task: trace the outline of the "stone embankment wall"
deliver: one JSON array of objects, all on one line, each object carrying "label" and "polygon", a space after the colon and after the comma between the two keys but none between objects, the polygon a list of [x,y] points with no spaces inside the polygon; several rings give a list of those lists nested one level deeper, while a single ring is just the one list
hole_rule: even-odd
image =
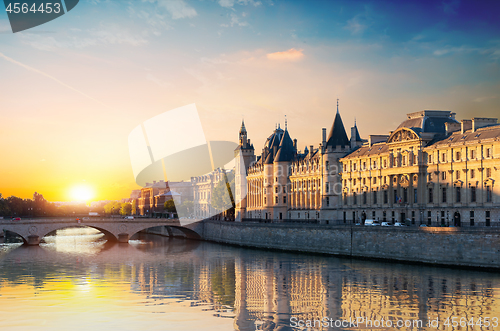
[{"label": "stone embankment wall", "polygon": [[202,228],[198,229],[203,239],[216,242],[252,247],[338,255],[367,258],[372,258],[458,266],[493,268],[500,269],[500,229],[490,228],[444,228],[396,227],[338,226],[293,224],[244,223],[205,221]]}]

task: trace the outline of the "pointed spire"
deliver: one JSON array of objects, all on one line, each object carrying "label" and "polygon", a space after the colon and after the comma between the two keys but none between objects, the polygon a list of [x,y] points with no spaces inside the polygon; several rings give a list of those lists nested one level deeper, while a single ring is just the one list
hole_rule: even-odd
[{"label": "pointed spire", "polygon": [[287,119],[285,114],[285,132],[287,129]]},{"label": "pointed spire", "polygon": [[356,117],[354,117],[354,127],[357,127],[356,121]]},{"label": "pointed spire", "polygon": [[240,135],[241,133],[245,133],[247,132],[246,129],[244,122],[244,120],[242,120],[242,122],[240,130]]},{"label": "pointed spire", "polygon": [[280,129],[280,123],[278,123],[278,129]]},{"label": "pointed spire", "polygon": [[339,98],[337,98],[337,114],[339,114]]}]

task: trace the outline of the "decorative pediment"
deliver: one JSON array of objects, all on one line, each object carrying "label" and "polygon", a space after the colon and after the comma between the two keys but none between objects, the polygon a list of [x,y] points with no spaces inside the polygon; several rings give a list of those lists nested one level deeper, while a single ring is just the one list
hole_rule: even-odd
[{"label": "decorative pediment", "polygon": [[402,128],[392,133],[387,142],[389,143],[402,142],[406,141],[419,140],[419,136],[412,130],[407,128]]},{"label": "decorative pediment", "polygon": [[389,188],[389,185],[388,184],[384,184],[381,188],[385,190]]},{"label": "decorative pediment", "polygon": [[493,186],[493,185],[495,181],[495,180],[491,178],[487,178],[489,179],[484,180],[484,185],[487,186]]},{"label": "decorative pediment", "polygon": [[455,180],[453,184],[454,186],[455,187],[463,187],[464,182],[460,180],[456,180],[456,182]]}]

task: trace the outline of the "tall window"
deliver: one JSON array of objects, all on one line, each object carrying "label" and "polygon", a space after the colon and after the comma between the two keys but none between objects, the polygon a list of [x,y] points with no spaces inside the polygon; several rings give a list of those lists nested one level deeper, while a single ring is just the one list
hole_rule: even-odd
[{"label": "tall window", "polygon": [[373,193],[373,204],[377,204],[377,191],[373,191],[372,195]]},{"label": "tall window", "polygon": [[329,161],[326,161],[325,166],[326,170],[329,170]]},{"label": "tall window", "polygon": [[329,182],[325,183],[325,192],[328,193],[329,193],[329,183],[327,183]]},{"label": "tall window", "polygon": [[428,181],[431,182],[432,180],[432,175],[430,172],[428,175]]},{"label": "tall window", "polygon": [[486,158],[490,158],[491,156],[491,148],[487,148],[486,151]]},{"label": "tall window", "polygon": [[471,202],[476,202],[476,187],[472,187],[470,188],[471,198]]},{"label": "tall window", "polygon": [[444,171],[441,172],[442,176],[442,180],[446,180],[446,172]]},{"label": "tall window", "polygon": [[443,188],[442,189],[442,202],[445,203],[447,202],[447,188],[445,187]]},{"label": "tall window", "polygon": [[431,163],[432,163],[433,157],[432,155],[428,155],[428,162]]},{"label": "tall window", "polygon": [[446,153],[442,153],[441,163],[442,161],[443,163],[446,162]]},{"label": "tall window", "polygon": [[428,191],[428,203],[433,203],[434,199],[433,201],[433,188],[429,188]]},{"label": "tall window", "polygon": [[403,201],[404,203],[408,203],[408,190],[409,189],[405,188],[403,190]]},{"label": "tall window", "polygon": [[433,212],[429,211],[427,213],[427,224],[430,225],[431,225],[432,221],[432,213]]},{"label": "tall window", "polygon": [[353,203],[356,204],[357,204],[357,194],[355,191],[353,194]]},{"label": "tall window", "polygon": [[375,177],[373,177],[373,184],[376,185],[377,183],[377,178]]},{"label": "tall window", "polygon": [[283,203],[286,204],[287,203],[286,196],[283,196]]},{"label": "tall window", "polygon": [[456,172],[456,179],[459,180],[460,178],[460,172],[458,169]]},{"label": "tall window", "polygon": [[383,161],[383,167],[386,168],[387,168],[387,161],[385,158]]},{"label": "tall window", "polygon": [[393,193],[393,198],[394,198],[393,202],[396,203],[398,202],[397,190],[394,190]]},{"label": "tall window", "polygon": [[486,177],[489,177],[487,178],[491,177],[491,168],[486,168]]},{"label": "tall window", "polygon": [[471,150],[470,153],[470,155],[471,159],[475,159],[475,150]]},{"label": "tall window", "polygon": [[490,221],[491,223],[491,218],[490,218],[491,216],[490,211],[486,211],[485,218],[486,224],[484,225],[489,226],[491,225]]},{"label": "tall window", "polygon": [[486,189],[486,202],[492,202],[492,191],[490,186],[487,186]]},{"label": "tall window", "polygon": [[414,201],[412,202],[417,203],[418,203],[418,190],[416,189],[414,189]]},{"label": "tall window", "polygon": [[472,169],[470,171],[470,178],[473,179],[475,178],[475,171],[476,170]]},{"label": "tall window", "polygon": [[329,207],[330,201],[329,202],[329,197],[326,197],[326,206]]},{"label": "tall window", "polygon": [[363,192],[363,204],[365,204],[366,206],[367,202],[367,192]]},{"label": "tall window", "polygon": [[388,202],[388,191],[386,190],[383,191],[383,195],[384,199],[383,197],[384,204],[387,204]]},{"label": "tall window", "polygon": [[456,202],[459,203],[461,202],[461,187],[456,187],[455,189],[456,193],[455,195],[456,199]]},{"label": "tall window", "polygon": [[344,201],[343,202],[345,206],[347,203],[347,193],[344,193],[344,197],[343,195],[344,199],[343,198]]},{"label": "tall window", "polygon": [[456,160],[458,160],[458,162],[461,158],[461,153],[460,152],[456,152]]},{"label": "tall window", "polygon": [[470,226],[474,226],[474,219],[475,217],[474,212],[472,209],[470,212]]}]

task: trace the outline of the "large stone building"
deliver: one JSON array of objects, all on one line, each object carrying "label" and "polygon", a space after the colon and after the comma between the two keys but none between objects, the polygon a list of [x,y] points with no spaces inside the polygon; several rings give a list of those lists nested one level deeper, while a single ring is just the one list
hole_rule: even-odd
[{"label": "large stone building", "polygon": [[253,146],[249,145],[244,123],[240,131],[240,145],[236,151],[236,201],[241,201],[236,208],[236,221],[244,218],[314,220],[322,222],[337,221],[348,223],[376,219],[393,222],[400,221],[416,224],[470,226],[500,224],[500,188],[494,183],[500,178],[500,125],[493,118],[475,118],[458,122],[455,118],[455,114],[448,111],[424,111],[408,114],[407,119],[388,135],[372,135],[366,140],[361,139],[356,124],[351,130],[351,137],[348,139],[337,105],[337,112],[328,136],[323,128],[323,140],[316,149],[312,145],[301,153],[297,149],[297,140],[292,140],[285,124],[285,130],[277,127],[267,140],[260,156],[255,157]]}]

